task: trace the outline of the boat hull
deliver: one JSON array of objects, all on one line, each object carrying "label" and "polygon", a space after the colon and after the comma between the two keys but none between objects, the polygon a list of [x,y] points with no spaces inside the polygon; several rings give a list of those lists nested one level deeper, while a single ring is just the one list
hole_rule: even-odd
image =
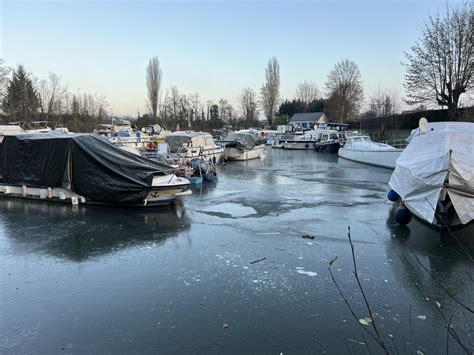
[{"label": "boat hull", "polygon": [[279,149],[283,148],[283,147],[282,143],[278,140],[275,140],[271,146],[272,148],[276,148]]},{"label": "boat hull", "polygon": [[223,162],[224,160],[225,153],[223,148],[216,148],[212,149],[191,149],[187,151],[184,155],[184,158],[189,159],[197,158],[205,160],[206,162],[210,162],[212,164],[219,164]]},{"label": "boat hull", "polygon": [[183,193],[187,191],[187,185],[175,185],[177,186],[166,188],[152,188],[148,194],[143,204],[136,204],[131,206],[138,207],[147,207],[168,205],[175,201],[178,195]]},{"label": "boat hull", "polygon": [[225,155],[227,160],[231,160],[242,161],[256,159],[261,157],[265,154],[266,150],[265,144],[260,146],[257,146],[250,150],[246,149],[245,150],[239,149],[235,147],[230,147],[225,149]]},{"label": "boat hull", "polygon": [[285,141],[281,142],[281,148],[291,150],[312,150],[314,149],[314,145],[316,141],[311,141],[307,140],[309,141]]},{"label": "boat hull", "polygon": [[315,151],[320,152],[338,153],[339,150],[341,145],[339,142],[333,142],[335,143],[320,144],[316,143],[314,146]]},{"label": "boat hull", "polygon": [[86,198],[77,194],[71,190],[63,188],[35,188],[23,186],[18,186],[0,185],[0,197],[11,198],[17,198],[33,200],[38,200],[46,202],[56,202],[74,205],[86,204],[93,205],[113,206],[136,207],[148,207],[169,205],[175,200],[177,196],[186,194],[189,183],[184,183],[166,187],[164,186],[152,187],[148,193],[145,199],[142,203],[128,204],[123,205],[107,203]]},{"label": "boat hull", "polygon": [[342,158],[360,163],[391,169],[395,169],[396,161],[403,150],[404,149],[382,150],[366,150],[348,149],[343,147],[339,149],[338,155]]},{"label": "boat hull", "polygon": [[459,219],[454,211],[449,211],[452,213],[444,214],[440,209],[439,203],[436,207],[435,218],[431,221],[426,219],[418,210],[416,205],[413,205],[409,202],[404,202],[404,206],[412,213],[412,215],[420,221],[434,228],[441,229],[447,229],[454,228],[456,229],[464,227],[473,222],[471,221],[464,225]]}]

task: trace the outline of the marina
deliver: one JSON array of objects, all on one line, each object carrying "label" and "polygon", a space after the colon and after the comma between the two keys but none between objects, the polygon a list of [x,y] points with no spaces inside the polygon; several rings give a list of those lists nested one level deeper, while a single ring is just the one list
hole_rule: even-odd
[{"label": "marina", "polygon": [[[328,269],[332,260],[337,259],[331,267],[339,285],[360,319],[369,316],[353,276],[351,249],[347,237],[350,228],[362,284],[384,338],[399,349],[432,353],[445,346],[447,330],[438,318],[436,303],[441,305],[465,343],[470,344],[469,326],[473,321],[473,316],[449,296],[447,290],[465,305],[472,306],[472,278],[474,267],[468,256],[474,253],[472,224],[454,233],[463,247],[446,231],[437,230],[414,218],[407,227],[394,223],[394,204],[385,198],[391,171],[338,158],[336,154],[318,154],[313,151],[293,151],[267,148],[267,158],[217,165],[218,184],[191,186],[193,194],[179,199],[172,206],[155,209],[108,208],[85,205],[78,209],[66,205],[0,198],[0,252],[1,265],[0,352],[5,353],[76,353],[131,352],[150,353],[160,349],[161,353],[191,352],[200,353],[306,353],[314,351],[332,353],[367,352],[360,323],[353,318],[331,279]],[[452,353],[460,351],[457,343],[452,343]],[[378,345],[368,342],[374,352]],[[419,283],[424,298],[414,283]]]},{"label": "marina", "polygon": [[384,355],[474,354],[474,7],[472,1],[362,2],[346,1],[105,1],[1,1],[0,105],[0,355],[47,354],[98,355],[143,354],[353,354]]}]

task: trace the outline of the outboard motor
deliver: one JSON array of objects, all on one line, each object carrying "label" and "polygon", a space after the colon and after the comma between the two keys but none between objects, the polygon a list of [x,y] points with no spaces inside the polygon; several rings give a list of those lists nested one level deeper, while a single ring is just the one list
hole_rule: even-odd
[{"label": "outboard motor", "polygon": [[194,173],[194,174],[201,175],[206,175],[209,171],[209,167],[208,163],[201,159],[197,158],[192,158],[189,163],[189,167],[193,169]]}]

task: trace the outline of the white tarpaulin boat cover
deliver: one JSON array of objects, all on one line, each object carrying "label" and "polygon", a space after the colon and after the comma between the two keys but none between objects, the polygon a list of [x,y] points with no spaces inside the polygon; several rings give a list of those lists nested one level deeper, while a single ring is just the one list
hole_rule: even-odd
[{"label": "white tarpaulin boat cover", "polygon": [[389,182],[390,188],[399,194],[406,205],[430,223],[435,223],[435,209],[443,187],[448,194],[462,224],[466,224],[474,219],[474,123],[460,122],[429,123],[427,133],[422,133],[419,128],[412,131],[410,136],[407,140],[409,144],[396,161],[396,167]]}]

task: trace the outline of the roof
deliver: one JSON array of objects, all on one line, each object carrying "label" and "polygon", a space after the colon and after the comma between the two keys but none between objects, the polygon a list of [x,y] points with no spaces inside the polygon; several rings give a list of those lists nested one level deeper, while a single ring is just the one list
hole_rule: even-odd
[{"label": "roof", "polygon": [[312,122],[316,122],[320,119],[323,114],[324,116],[324,112],[311,112],[307,113],[295,113],[290,120],[290,122],[308,122],[308,121]]}]

